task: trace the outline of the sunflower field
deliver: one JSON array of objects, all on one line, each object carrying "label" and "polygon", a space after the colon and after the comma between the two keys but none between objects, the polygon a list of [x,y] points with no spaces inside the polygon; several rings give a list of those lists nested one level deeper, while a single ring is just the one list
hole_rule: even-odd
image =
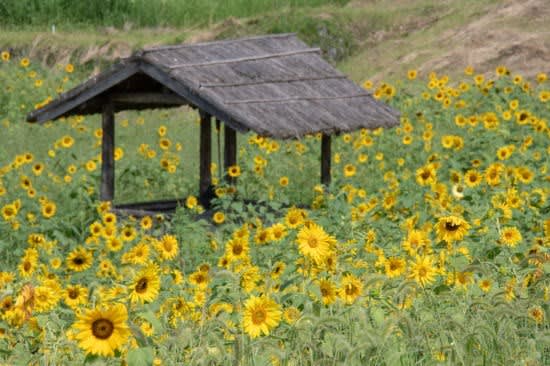
[{"label": "sunflower field", "polygon": [[[118,113],[116,202],[188,197],[172,216],[128,217],[111,213],[109,203],[98,201],[102,131],[99,117],[73,117],[39,126],[25,123],[26,112],[46,103],[84,78],[70,63],[48,70],[26,58],[1,52],[0,71],[0,365],[550,365],[550,84],[544,72],[529,80],[500,66],[494,70],[474,70],[469,66],[459,78],[411,71],[393,83],[363,82],[364,88],[402,112],[399,128],[342,134],[333,139],[332,185],[319,186],[320,135],[280,142],[251,134],[239,136],[238,165],[223,173],[218,161],[212,165],[216,196],[213,208],[205,211],[194,196],[198,180],[198,116],[190,109]],[[226,173],[236,178],[235,186],[224,183]]]}]

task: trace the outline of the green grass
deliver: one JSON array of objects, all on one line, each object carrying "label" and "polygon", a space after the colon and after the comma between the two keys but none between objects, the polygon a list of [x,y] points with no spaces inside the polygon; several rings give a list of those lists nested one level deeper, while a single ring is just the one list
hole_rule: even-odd
[{"label": "green grass", "polygon": [[188,0],[184,1],[170,0],[163,1],[131,0],[94,0],[82,2],[78,1],[58,0],[37,1],[31,0],[5,0],[0,6],[0,18],[5,19],[4,25],[34,25],[47,26],[63,24],[82,24],[102,26],[122,26],[128,22],[137,26],[172,26],[179,27],[202,26],[231,17],[248,17],[269,11],[285,8],[313,7],[328,4],[344,5],[349,0],[226,0],[222,1],[208,0]]}]

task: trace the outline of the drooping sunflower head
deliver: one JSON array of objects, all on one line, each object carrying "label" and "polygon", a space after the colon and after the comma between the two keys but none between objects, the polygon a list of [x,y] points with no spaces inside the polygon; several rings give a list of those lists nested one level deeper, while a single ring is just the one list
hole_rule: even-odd
[{"label": "drooping sunflower head", "polygon": [[451,244],[456,241],[462,240],[469,230],[470,226],[463,218],[456,216],[444,216],[446,217],[441,217],[436,225],[436,231],[438,238],[438,240],[448,242],[446,243]]}]

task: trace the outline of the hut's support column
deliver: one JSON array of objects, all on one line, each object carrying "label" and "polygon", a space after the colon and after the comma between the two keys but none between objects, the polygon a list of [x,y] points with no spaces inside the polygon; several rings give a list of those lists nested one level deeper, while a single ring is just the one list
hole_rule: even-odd
[{"label": "hut's support column", "polygon": [[102,117],[102,164],[100,196],[100,201],[113,201],[114,197],[115,181],[115,170],[114,147],[115,142],[114,119],[114,109],[112,103],[107,103],[103,106]]},{"label": "hut's support column", "polygon": [[321,143],[321,184],[326,185],[324,186],[329,186],[331,181],[331,136],[323,133]]},{"label": "hut's support column", "polygon": [[200,171],[199,194],[199,201],[203,207],[208,208],[210,205],[210,201],[212,197],[212,186],[211,184],[212,180],[210,167],[211,168],[211,115],[201,111],[200,114]]},{"label": "hut's support column", "polygon": [[224,124],[224,167],[226,175],[225,176],[228,183],[235,184],[235,178],[231,177],[227,174],[229,167],[237,164],[237,142],[236,131],[226,124]]}]

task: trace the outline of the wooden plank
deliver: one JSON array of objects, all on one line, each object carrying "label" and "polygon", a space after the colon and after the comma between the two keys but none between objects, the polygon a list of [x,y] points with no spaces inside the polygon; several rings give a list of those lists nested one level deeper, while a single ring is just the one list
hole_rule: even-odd
[{"label": "wooden plank", "polygon": [[200,84],[200,88],[215,88],[234,87],[254,85],[268,84],[285,83],[297,82],[306,81],[317,81],[333,79],[343,79],[347,78],[346,75],[338,74],[334,75],[315,77],[300,77],[281,79],[274,79],[258,80],[246,82],[234,83],[208,83]]},{"label": "wooden plank", "polygon": [[226,181],[231,184],[234,184],[236,179],[231,177],[227,174],[229,167],[237,164],[237,138],[236,131],[226,124],[224,124],[224,170],[226,174]]},{"label": "wooden plank", "polygon": [[90,85],[74,95],[70,91],[66,93],[66,97],[62,97],[47,105],[30,113],[27,117],[27,122],[32,122],[43,123],[47,121],[56,119],[66,114],[66,113],[105,91],[115,85],[128,78],[138,72],[139,68],[137,63],[132,63],[119,67],[121,68],[94,84],[94,78],[87,81]]},{"label": "wooden plank", "polygon": [[184,105],[189,103],[185,99],[178,95],[173,93],[114,93],[110,95],[110,99],[113,103],[136,104],[168,105]]},{"label": "wooden plank", "polygon": [[114,115],[114,108],[111,103],[107,103],[103,106],[102,121],[102,163],[100,197],[100,201],[113,201],[114,197],[115,181],[115,167],[114,152],[115,138]]},{"label": "wooden plank", "polygon": [[210,201],[212,197],[212,190],[211,163],[212,159],[211,140],[211,115],[200,110],[200,146],[199,157],[200,161],[199,174],[200,178],[199,187],[199,201],[203,207],[208,208],[210,205]]},{"label": "wooden plank", "polygon": [[329,186],[331,181],[331,135],[322,134],[321,149],[321,184],[326,185],[324,186]]},{"label": "wooden plank", "polygon": [[218,60],[206,62],[193,63],[181,64],[177,64],[168,66],[169,69],[176,69],[190,67],[198,67],[216,65],[223,64],[236,63],[250,61],[262,60],[266,59],[284,57],[302,54],[311,53],[319,53],[321,52],[320,48],[307,48],[299,50],[284,52],[255,56],[244,57],[231,59]]},{"label": "wooden plank", "polygon": [[234,100],[224,101],[224,104],[230,105],[231,104],[244,104],[267,103],[282,103],[298,101],[332,100],[344,99],[364,97],[372,97],[372,94],[362,93],[361,94],[349,95],[342,96],[322,97],[296,97],[276,99],[260,99],[238,100]]},{"label": "wooden plank", "polygon": [[167,73],[153,65],[149,64],[142,64],[140,67],[143,72],[164,85],[187,100],[193,106],[212,115],[230,125],[236,130],[243,133],[248,132],[249,128],[238,121],[238,119],[221,106],[217,105],[217,103],[213,101],[205,94],[200,95],[182,82],[170,77]]}]

